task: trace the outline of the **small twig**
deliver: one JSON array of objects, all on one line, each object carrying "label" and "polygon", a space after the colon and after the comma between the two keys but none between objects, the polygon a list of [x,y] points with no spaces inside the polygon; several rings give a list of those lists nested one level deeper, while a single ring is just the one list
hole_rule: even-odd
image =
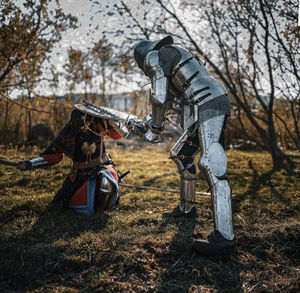
[{"label": "small twig", "polygon": [[24,105],[13,100],[5,94],[4,93],[0,93],[8,102],[18,105],[19,107],[24,108],[31,111],[35,111],[37,112],[51,114],[51,111],[40,110],[35,108],[28,107]]},{"label": "small twig", "polygon": [[21,265],[23,269],[25,262],[24,263],[23,253],[21,256],[22,265]]},{"label": "small twig", "polygon": [[249,292],[253,291],[253,289],[255,289],[261,282],[260,280],[258,283],[253,286],[249,289]]},{"label": "small twig", "polygon": [[169,269],[168,268],[166,272],[168,272],[176,266],[181,260],[185,255],[185,253],[172,265]]},{"label": "small twig", "polygon": [[246,224],[244,218],[239,215],[241,214],[237,214],[237,217],[240,218],[243,223],[244,226]]},{"label": "small twig", "polygon": [[58,260],[52,268],[51,271],[54,271],[55,267],[56,268],[59,263],[61,259],[60,257]]}]

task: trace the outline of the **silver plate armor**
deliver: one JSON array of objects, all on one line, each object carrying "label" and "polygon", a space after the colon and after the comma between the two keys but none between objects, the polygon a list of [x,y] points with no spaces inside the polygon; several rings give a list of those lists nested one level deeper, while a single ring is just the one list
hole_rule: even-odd
[{"label": "silver plate armor", "polygon": [[209,75],[207,70],[201,61],[188,51],[178,46],[171,46],[176,48],[181,54],[181,60],[176,64],[174,66],[173,72],[170,79],[170,90],[175,96],[179,96],[183,105],[181,116],[181,125],[184,130],[188,128],[196,122],[198,121],[198,112],[199,106],[219,96],[226,94],[226,91],[222,84]]},{"label": "silver plate armor", "polygon": [[174,47],[180,52],[181,57],[178,63],[173,65],[173,69],[171,75],[168,80],[164,75],[164,73],[159,63],[159,56],[158,51],[152,51],[146,55],[144,66],[144,72],[150,77],[152,85],[152,92],[150,97],[150,101],[152,105],[152,110],[153,122],[158,126],[162,126],[165,112],[169,100],[169,92],[175,96],[181,106],[180,116],[181,126],[183,130],[187,129],[198,121],[198,116],[199,106],[200,106],[220,96],[226,95],[227,93],[223,85],[216,80],[210,75],[201,61],[188,51],[178,46],[171,45],[168,47]]},{"label": "silver plate armor", "polygon": [[220,134],[222,129],[225,116],[221,115],[205,121],[201,123],[198,129],[198,133],[201,151],[201,155],[199,161],[199,168],[204,174],[208,182],[211,191],[213,204],[214,218],[215,229],[219,231],[226,239],[231,240],[234,238],[232,217],[231,194],[231,189],[228,181],[226,177],[227,159],[223,147],[219,144]]},{"label": "silver plate armor", "polygon": [[111,194],[113,191],[113,187],[114,187],[112,183],[104,176],[101,177],[101,178],[99,190],[102,193],[107,194]]},{"label": "silver plate armor", "polygon": [[[188,137],[188,130],[186,130],[181,136],[173,147],[170,152],[170,156],[176,164],[180,175],[180,204],[179,206],[181,211],[186,213],[190,212],[195,203],[195,184],[197,177],[191,173],[187,170],[191,166],[183,166],[182,162],[180,159],[179,153],[182,148]],[[194,156],[199,152],[197,151],[192,155]]]},{"label": "silver plate armor", "polygon": [[144,66],[146,74],[150,77],[152,86],[151,91],[150,98],[150,102],[152,106],[152,120],[153,124],[157,127],[163,127],[164,116],[166,109],[167,105],[168,85],[167,79],[164,75],[163,69],[159,66],[159,60],[158,51],[151,51],[146,57],[144,62]]},{"label": "silver plate armor", "polygon": [[[219,231],[226,239],[230,240],[234,239],[232,216],[231,197],[231,189],[228,181],[226,177],[227,159],[223,147],[219,142],[220,136],[224,123],[225,115],[230,115],[230,104],[226,96],[227,93],[223,85],[209,75],[208,71],[200,60],[188,51],[180,47],[168,44],[165,48],[177,49],[176,54],[179,52],[180,59],[173,59],[177,62],[172,65],[167,77],[163,75],[163,69],[159,62],[159,51],[152,51],[146,56],[144,64],[144,72],[150,77],[152,84],[152,93],[151,98],[153,121],[158,126],[162,126],[166,107],[173,95],[179,112],[181,126],[184,132],[172,149],[170,153],[172,158],[177,165],[180,176],[180,184],[181,188],[180,195],[180,209],[184,212],[189,212],[193,206],[195,199],[195,175],[189,172],[190,166],[184,164],[184,155],[181,159],[180,153],[184,144],[191,134],[197,133],[199,138],[199,150],[202,152],[198,164],[200,169],[204,174],[208,182],[212,196],[214,216],[215,229]],[[197,153],[195,152],[192,157]]]},{"label": "silver plate armor", "polygon": [[114,184],[105,176],[102,176],[100,179],[99,190],[99,195],[101,199],[101,203],[103,211],[104,210],[109,209],[112,205],[112,204],[115,199],[115,192],[116,192]]}]

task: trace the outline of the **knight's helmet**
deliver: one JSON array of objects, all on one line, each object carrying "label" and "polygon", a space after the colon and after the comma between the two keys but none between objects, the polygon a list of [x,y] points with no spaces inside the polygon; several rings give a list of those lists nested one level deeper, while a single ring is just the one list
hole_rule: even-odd
[{"label": "knight's helmet", "polygon": [[146,55],[151,51],[156,50],[166,45],[168,45],[174,43],[172,36],[169,35],[160,40],[155,41],[143,40],[139,42],[136,46],[134,50],[134,57],[140,69],[144,70],[143,66]]}]

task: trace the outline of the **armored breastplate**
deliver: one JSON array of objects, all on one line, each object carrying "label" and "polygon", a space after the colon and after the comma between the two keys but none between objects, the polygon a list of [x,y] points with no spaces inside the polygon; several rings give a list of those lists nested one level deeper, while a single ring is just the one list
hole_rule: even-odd
[{"label": "armored breastplate", "polygon": [[226,94],[226,91],[222,84],[209,75],[207,70],[200,60],[188,51],[180,47],[174,46],[180,53],[182,55],[180,60],[173,68],[170,79],[171,90],[175,96],[184,98],[182,100],[191,100],[199,105],[218,96]]}]

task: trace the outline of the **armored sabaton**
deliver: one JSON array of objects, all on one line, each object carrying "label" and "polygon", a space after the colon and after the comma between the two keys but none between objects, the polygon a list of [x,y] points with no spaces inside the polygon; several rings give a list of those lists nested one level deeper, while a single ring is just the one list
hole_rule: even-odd
[{"label": "armored sabaton", "polygon": [[172,158],[177,165],[181,180],[180,210],[185,213],[189,213],[194,206],[195,198],[195,189],[196,169],[194,165],[194,156],[201,150],[201,155],[198,163],[200,169],[205,175],[211,191],[213,204],[215,229],[219,231],[226,239],[230,240],[234,238],[232,218],[231,189],[226,176],[227,160],[224,150],[224,146],[220,143],[220,137],[224,127],[225,117],[230,114],[230,105],[226,91],[222,85],[210,75],[202,62],[195,56],[183,48],[171,44],[149,52],[145,57],[142,70],[150,77],[152,85],[150,100],[152,107],[152,126],[145,136],[149,141],[157,139],[157,134],[162,128],[168,108],[176,109],[180,119],[180,123],[184,132],[170,152]]}]

